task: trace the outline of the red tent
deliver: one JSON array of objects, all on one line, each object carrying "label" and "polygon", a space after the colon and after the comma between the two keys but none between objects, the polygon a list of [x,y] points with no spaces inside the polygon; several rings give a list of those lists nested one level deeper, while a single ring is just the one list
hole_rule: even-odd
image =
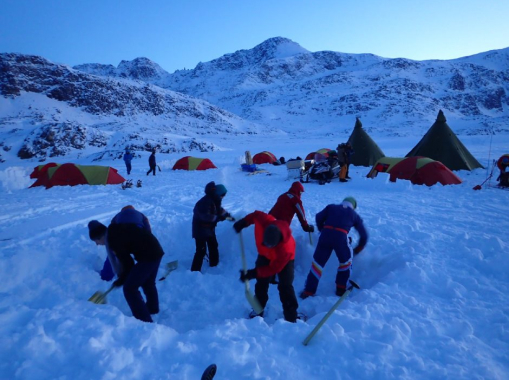
[{"label": "red tent", "polygon": [[62,165],[50,167],[45,172],[40,174],[36,182],[30,187],[43,186],[47,188],[54,186],[73,186],[82,184],[95,185],[118,184],[124,183],[125,179],[117,173],[117,170],[111,167],[103,166],[94,166],[76,165],[71,163],[67,163]]},{"label": "red tent", "polygon": [[440,162],[424,157],[414,156],[416,157],[398,158],[384,157],[378,160],[373,167],[367,177],[374,178],[378,172],[383,172],[390,173],[390,182],[396,182],[396,179],[402,179],[409,180],[414,184],[431,186],[440,183],[443,185],[458,184],[463,181],[444,165]]},{"label": "red tent", "polygon": [[267,163],[272,164],[277,161],[277,159],[273,153],[267,151],[263,151],[263,152],[258,153],[253,156],[253,164],[263,164]]},{"label": "red tent", "polygon": [[30,174],[30,178],[32,179],[36,179],[45,174],[48,169],[52,167],[58,166],[58,164],[51,162],[53,163],[48,163],[44,165],[40,165],[34,168],[33,172]]},{"label": "red tent", "polygon": [[312,160],[315,158],[315,154],[318,153],[319,153],[326,157],[327,159],[328,155],[328,152],[332,150],[327,148],[323,148],[313,152],[309,153],[306,157],[305,160]]},{"label": "red tent", "polygon": [[172,169],[175,170],[205,170],[214,168],[218,168],[212,163],[212,161],[206,158],[198,158],[189,156],[185,156],[177,161],[174,165]]}]

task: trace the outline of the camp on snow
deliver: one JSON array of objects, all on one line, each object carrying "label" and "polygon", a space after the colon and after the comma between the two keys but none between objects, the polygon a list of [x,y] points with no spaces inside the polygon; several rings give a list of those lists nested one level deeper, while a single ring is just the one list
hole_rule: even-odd
[{"label": "camp on snow", "polygon": [[253,163],[256,164],[266,164],[264,163],[272,164],[278,161],[274,154],[271,154],[273,153],[267,151],[263,151],[254,155],[252,158]]},{"label": "camp on snow", "polygon": [[419,142],[405,157],[420,156],[428,157],[442,163],[451,170],[471,170],[483,167],[473,156],[461,142],[455,134],[447,124],[444,114],[441,109],[435,122]]},{"label": "camp on snow", "polygon": [[205,170],[210,169],[217,168],[210,159],[206,158],[199,158],[188,156],[186,156],[179,159],[173,166],[172,170]]},{"label": "camp on snow", "polygon": [[381,158],[385,156],[385,155],[379,147],[363,128],[360,119],[356,118],[354,129],[348,140],[354,151],[350,159],[350,163],[355,166],[364,166],[369,167],[373,165]]},{"label": "camp on snow", "polygon": [[61,165],[50,163],[39,168],[35,168],[31,175],[31,178],[37,178],[37,181],[29,187],[45,186],[48,189],[54,186],[96,185],[119,184],[123,183],[125,180],[122,176],[118,174],[117,170],[108,166],[96,166],[78,165],[71,163],[66,163]]},{"label": "camp on snow", "polygon": [[383,157],[376,162],[366,177],[371,178],[377,177],[378,172],[389,173],[391,182],[396,182],[396,179],[410,180],[412,184],[432,186],[439,182],[443,185],[461,184],[462,180],[442,163],[426,157],[411,157],[405,158]]}]

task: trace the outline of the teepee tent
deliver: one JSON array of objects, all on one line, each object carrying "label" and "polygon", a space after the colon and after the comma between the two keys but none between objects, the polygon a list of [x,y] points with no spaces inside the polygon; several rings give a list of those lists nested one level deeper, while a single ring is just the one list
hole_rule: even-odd
[{"label": "teepee tent", "polygon": [[383,152],[362,127],[362,124],[359,118],[356,118],[356,121],[354,129],[348,140],[348,141],[352,146],[354,153],[352,154],[350,163],[355,166],[370,166],[374,165],[376,161],[385,156]]},{"label": "teepee tent", "polygon": [[431,186],[441,182],[442,185],[461,184],[462,180],[444,165],[440,162],[424,157],[411,157],[403,158],[383,157],[374,164],[367,176],[369,178],[374,178],[380,172],[390,173],[390,182],[396,182],[396,179],[402,179],[409,180],[414,184]]},{"label": "teepee tent", "polygon": [[173,170],[205,170],[214,168],[218,168],[212,163],[212,161],[207,158],[199,158],[188,156],[186,156],[176,161],[172,169]]},{"label": "teepee tent", "polygon": [[441,162],[451,170],[472,170],[476,168],[483,168],[483,166],[478,162],[461,142],[455,134],[447,124],[446,119],[441,109],[435,122],[424,136],[419,142],[405,157],[424,156]]},{"label": "teepee tent", "polygon": [[267,163],[272,164],[277,161],[277,159],[273,153],[267,151],[263,151],[254,155],[252,159],[254,164],[263,164]]},{"label": "teepee tent", "polygon": [[44,186],[48,189],[54,186],[73,186],[82,184],[95,185],[118,184],[124,183],[125,179],[117,173],[117,170],[111,167],[105,166],[95,166],[77,165],[70,163],[66,163],[66,164],[50,167],[44,172],[40,174],[36,182],[29,187]]}]

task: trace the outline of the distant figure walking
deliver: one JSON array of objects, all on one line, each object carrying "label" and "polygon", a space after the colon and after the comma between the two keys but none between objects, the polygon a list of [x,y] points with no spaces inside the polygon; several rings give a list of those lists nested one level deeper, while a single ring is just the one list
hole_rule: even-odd
[{"label": "distant figure walking", "polygon": [[129,176],[132,169],[132,167],[131,162],[134,156],[129,150],[127,147],[124,155],[123,158],[123,159],[125,163],[127,171],[127,173]]},{"label": "distant figure walking", "polygon": [[156,168],[157,164],[156,163],[156,159],[155,155],[156,151],[157,150],[153,149],[152,153],[149,158],[149,166],[150,168],[148,172],[147,173],[147,177],[152,171],[154,176],[156,175]]}]

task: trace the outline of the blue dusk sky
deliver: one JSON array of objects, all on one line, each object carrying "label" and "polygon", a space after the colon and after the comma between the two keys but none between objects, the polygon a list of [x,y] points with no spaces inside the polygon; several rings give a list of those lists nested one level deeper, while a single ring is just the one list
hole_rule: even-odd
[{"label": "blue dusk sky", "polygon": [[358,0],[354,1],[326,0],[305,1],[301,0],[241,0],[198,0],[194,1],[174,0],[148,0],[144,1],[124,0],[91,0],[83,1],[61,0],[0,0],[0,51],[39,55],[57,63],[72,65],[86,63],[119,64],[121,60],[131,60],[138,57],[147,57],[169,72],[179,69],[192,69],[200,62],[205,62],[242,49],[250,49],[271,37],[287,37],[311,52],[327,50],[348,53],[370,53],[389,58],[403,57],[416,60],[439,59],[452,59],[509,46],[509,1],[493,0],[435,0],[419,1],[397,0]]}]

